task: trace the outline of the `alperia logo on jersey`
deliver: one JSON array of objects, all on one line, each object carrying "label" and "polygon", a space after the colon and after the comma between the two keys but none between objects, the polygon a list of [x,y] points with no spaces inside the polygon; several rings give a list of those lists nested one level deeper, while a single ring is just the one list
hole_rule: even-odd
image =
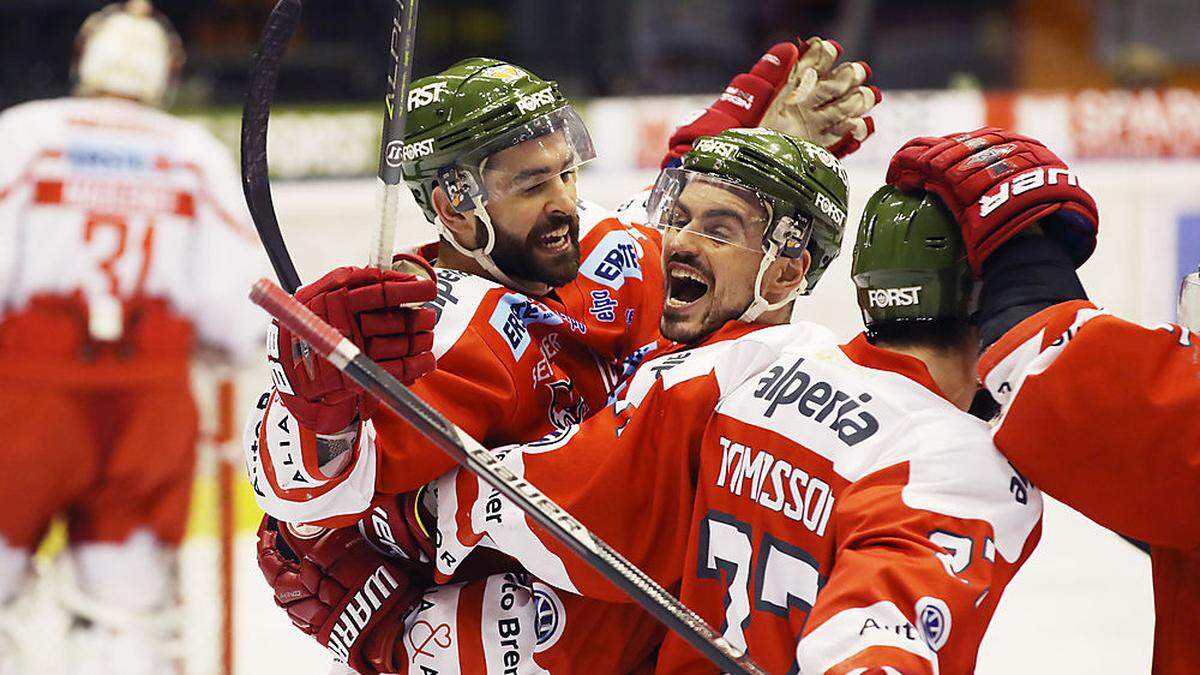
[{"label": "alperia logo on jersey", "polygon": [[879,289],[867,289],[869,307],[876,308],[904,307],[918,305],[920,301],[919,293],[922,289],[920,286]]},{"label": "alperia logo on jersey", "polygon": [[435,103],[440,102],[448,90],[448,83],[438,81],[420,87],[414,88],[409,92],[407,102],[407,108],[410,112],[416,109]]},{"label": "alperia logo on jersey", "polygon": [[758,382],[759,386],[753,394],[755,398],[767,401],[767,406],[762,414],[769,419],[780,410],[792,411],[825,425],[846,445],[853,446],[874,435],[881,428],[878,419],[863,406],[872,400],[871,394],[863,393],[855,396],[813,376],[800,368],[805,358],[799,358],[785,371],[782,366],[774,366]]},{"label": "alperia logo on jersey", "polygon": [[1072,186],[1078,186],[1078,179],[1070,170],[1063,168],[1056,168],[1044,169],[1039,167],[1000,184],[996,191],[992,194],[982,196],[979,201],[981,218],[986,217],[1009,201],[1009,199],[1029,191],[1058,184],[1060,180],[1065,180],[1066,184]]},{"label": "alperia logo on jersey", "polygon": [[544,106],[553,104],[555,101],[552,88],[548,86],[536,92],[520,97],[517,101],[517,108],[522,113],[528,113],[538,109]]}]

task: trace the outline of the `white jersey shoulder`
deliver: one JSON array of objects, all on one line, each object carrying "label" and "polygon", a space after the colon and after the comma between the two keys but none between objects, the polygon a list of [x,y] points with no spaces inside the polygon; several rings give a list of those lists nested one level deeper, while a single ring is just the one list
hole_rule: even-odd
[{"label": "white jersey shoulder", "polygon": [[828,459],[838,475],[853,483],[887,467],[908,463],[909,477],[901,498],[910,508],[923,509],[955,517],[987,520],[995,527],[997,548],[1008,561],[1016,560],[1041,515],[1041,495],[1001,456],[992,443],[988,424],[962,411],[923,385],[899,373],[866,367],[853,361],[840,349],[810,349],[794,344],[758,376],[749,379],[717,407],[718,413],[781,435]]},{"label": "white jersey shoulder", "polygon": [[799,345],[811,349],[836,349],[836,340],[832,332],[820,325],[808,322],[796,322],[788,324],[765,327],[733,339],[722,340],[694,348],[671,352],[643,363],[633,376],[624,398],[637,406],[658,381],[667,389],[698,377],[714,375],[722,397],[778,359],[782,353]]}]

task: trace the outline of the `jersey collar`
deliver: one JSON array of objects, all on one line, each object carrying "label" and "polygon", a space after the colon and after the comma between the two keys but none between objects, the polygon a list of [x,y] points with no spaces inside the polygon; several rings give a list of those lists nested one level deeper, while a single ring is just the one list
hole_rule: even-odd
[{"label": "jersey collar", "polygon": [[872,345],[867,339],[865,333],[860,333],[856,338],[840,347],[848,358],[858,364],[869,368],[894,372],[915,381],[943,399],[949,400],[935,382],[924,363],[920,360],[911,356]]}]

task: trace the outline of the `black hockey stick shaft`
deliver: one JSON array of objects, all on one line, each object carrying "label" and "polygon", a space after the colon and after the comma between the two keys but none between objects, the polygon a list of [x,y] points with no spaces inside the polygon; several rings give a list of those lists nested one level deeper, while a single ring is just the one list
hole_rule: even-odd
[{"label": "black hockey stick shaft", "polygon": [[385,185],[399,185],[402,179],[401,162],[407,112],[407,99],[412,69],[418,0],[396,0],[390,38],[391,69],[388,75],[378,177]]},{"label": "black hockey stick shaft", "polygon": [[391,67],[388,73],[378,172],[381,185],[379,224],[372,237],[371,264],[378,267],[387,268],[391,266],[394,239],[399,219],[399,206],[404,190],[402,184],[402,170],[407,101],[413,61],[418,0],[395,0],[389,44]]},{"label": "black hockey stick shaft", "polygon": [[494,455],[418,397],[334,329],[269,280],[261,279],[251,292],[251,299],[311,346],[320,355],[400,416],[451,457],[509,499],[594,569],[621,589],[646,611],[689,643],[725,673],[756,675],[765,672],[744,653],[737,650],[698,616],[639,569],[590,532],[572,516],[531,484],[502,466]]},{"label": "black hockey stick shaft", "polygon": [[241,133],[241,165],[243,190],[253,222],[281,286],[290,293],[294,293],[301,282],[283,238],[273,204],[268,172],[267,147],[268,122],[282,58],[288,42],[299,24],[301,9],[301,0],[279,0],[269,17],[253,60],[248,88],[244,103]]}]

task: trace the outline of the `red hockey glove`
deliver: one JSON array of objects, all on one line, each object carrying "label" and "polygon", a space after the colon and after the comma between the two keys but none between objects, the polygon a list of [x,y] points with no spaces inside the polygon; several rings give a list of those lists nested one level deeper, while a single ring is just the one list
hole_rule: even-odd
[{"label": "red hockey glove", "polygon": [[904,190],[923,189],[937,194],[956,218],[962,231],[970,264],[977,274],[981,271],[983,261],[1002,244],[1024,228],[1039,222],[1046,235],[1063,246],[1078,267],[1094,252],[1098,227],[1098,213],[1094,200],[1062,160],[1037,140],[997,128],[982,128],[977,130],[939,138],[922,137],[911,140],[893,156],[887,174],[887,183]]},{"label": "red hockey glove", "polygon": [[[298,289],[296,297],[319,317],[331,324],[392,375],[407,384],[435,368],[435,360],[431,351],[436,313],[430,308],[409,306],[434,300],[437,292],[432,270],[423,260],[405,255],[397,264],[417,264],[428,276],[390,270],[348,267],[337,268],[317,281]],[[306,427],[320,434],[334,434],[346,428],[356,418],[368,419],[379,403],[326,361],[309,353],[286,327],[275,324],[268,340],[268,351],[275,383],[285,407]]]},{"label": "red hockey glove", "polygon": [[675,164],[698,137],[715,135],[727,129],[741,127],[766,127],[821,145],[840,158],[855,151],[874,130],[873,120],[866,114],[883,98],[877,87],[865,85],[872,72],[864,62],[848,62],[834,66],[842,51],[838,43],[814,37],[798,43],[778,43],[765,53],[749,72],[736,75],[719,98],[694,120],[676,129],[668,143],[669,151],[662,166]]},{"label": "red hockey glove", "polygon": [[404,626],[403,617],[420,598],[429,581],[418,572],[386,557],[374,550],[355,528],[330,529],[282,523],[267,516],[260,525],[257,552],[259,567],[273,590],[276,604],[286,611],[293,624],[331,651],[335,659],[362,674],[398,672],[394,658],[395,646]]},{"label": "red hockey glove", "polygon": [[373,547],[385,555],[423,563],[433,561],[435,551],[429,532],[425,524],[429,519],[428,515],[423,515],[419,509],[424,488],[388,499],[374,507],[358,524],[359,531]]}]

